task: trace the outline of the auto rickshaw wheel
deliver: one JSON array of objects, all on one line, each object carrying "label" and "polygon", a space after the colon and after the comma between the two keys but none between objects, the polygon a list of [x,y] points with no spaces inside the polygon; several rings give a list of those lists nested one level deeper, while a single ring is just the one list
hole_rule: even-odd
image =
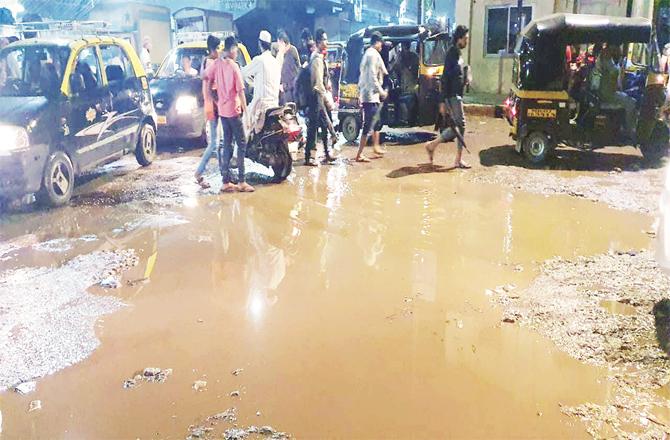
[{"label": "auto rickshaw wheel", "polygon": [[357,117],[353,115],[346,115],[341,121],[341,130],[345,139],[349,142],[354,142],[358,137],[360,129],[360,124]]},{"label": "auto rickshaw wheel", "polygon": [[658,161],[667,155],[670,145],[670,130],[666,124],[662,122],[658,122],[654,128],[649,141],[641,146],[641,150],[645,160],[652,161]]},{"label": "auto rickshaw wheel", "polygon": [[543,163],[554,147],[552,142],[547,134],[539,131],[535,131],[530,133],[523,141],[523,153],[527,160],[533,164],[536,165]]},{"label": "auto rickshaw wheel", "polygon": [[75,181],[75,177],[73,165],[69,157],[62,151],[56,151],[50,155],[44,169],[41,188],[37,195],[38,202],[43,205],[54,207],[62,206],[68,203],[72,195]]}]

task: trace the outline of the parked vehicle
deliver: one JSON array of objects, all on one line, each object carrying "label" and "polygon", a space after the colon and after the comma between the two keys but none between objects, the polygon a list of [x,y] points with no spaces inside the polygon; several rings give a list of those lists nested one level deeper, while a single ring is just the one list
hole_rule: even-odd
[{"label": "parked vehicle", "polygon": [[[643,18],[628,18],[590,15],[556,14],[531,22],[524,30],[517,44],[513,78],[514,87],[504,104],[504,113],[511,126],[511,137],[516,140],[516,150],[524,155],[531,164],[541,164],[561,144],[585,150],[592,150],[608,146],[636,145],[647,159],[656,159],[667,153],[670,133],[660,111],[665,101],[667,76],[659,72],[659,53],[650,21]],[[623,57],[615,62],[623,72],[620,91],[635,102],[636,127],[628,127],[634,131],[633,135],[624,133],[625,109],[621,104],[601,101],[593,80],[598,50],[604,46],[621,50]]]},{"label": "parked vehicle", "polygon": [[185,33],[202,32],[219,32],[234,33],[234,23],[232,14],[225,12],[204,9],[197,7],[184,7],[174,12],[172,16],[174,23],[175,40],[176,44],[181,44],[188,41],[180,36]]},{"label": "parked vehicle", "polygon": [[292,157],[289,150],[289,143],[299,141],[302,136],[302,130],[297,120],[297,110],[294,103],[289,103],[282,107],[271,108],[266,111],[265,123],[261,132],[253,136],[248,143],[246,157],[274,170],[274,182],[282,182],[292,173]]},{"label": "parked vehicle", "polygon": [[36,192],[39,201],[54,206],[65,205],[71,199],[76,176],[99,165],[118,159],[125,153],[134,153],[139,163],[145,167],[153,161],[156,149],[156,117],[146,75],[136,52],[126,40],[110,37],[91,37],[64,39],[39,37],[13,43],[0,51],[0,137],[3,141],[0,145],[0,199],[8,201]]},{"label": "parked vehicle", "polygon": [[339,89],[339,128],[347,141],[354,141],[358,136],[362,123],[358,88],[359,68],[364,52],[369,46],[370,35],[375,31],[381,33],[385,43],[381,54],[386,64],[390,68],[391,54],[398,54],[398,47],[403,43],[409,43],[412,51],[417,55],[418,63],[416,67],[418,88],[410,93],[404,93],[400,79],[390,76],[385,85],[389,90],[389,96],[383,104],[381,119],[383,124],[393,127],[409,127],[427,125],[435,123],[438,109],[440,79],[446,54],[449,34],[438,28],[412,25],[391,25],[365,28],[351,35],[347,43]]},{"label": "parked vehicle", "polygon": [[327,62],[330,75],[333,96],[336,102],[339,100],[339,86],[341,78],[343,61],[345,50],[345,42],[333,41],[335,42],[329,42],[327,53]]},{"label": "parked vehicle", "polygon": [[122,0],[106,0],[108,1],[96,2],[89,14],[89,20],[102,20],[109,24],[109,27],[129,41],[137,53],[141,53],[144,39],[148,37],[151,41],[150,59],[153,65],[157,65],[166,55],[172,47],[172,20],[169,8],[160,5]]},{"label": "parked vehicle", "polygon": [[[208,33],[195,33],[181,34],[188,42],[181,44],[171,51],[163,61],[155,77],[151,79],[150,86],[157,114],[158,132],[159,140],[168,139],[201,139],[202,143],[206,143],[204,108],[204,99],[202,95],[202,84],[201,75],[204,62],[208,55],[206,40]],[[249,54],[245,46],[240,43],[237,62],[243,67],[250,62]],[[183,72],[182,61],[185,56],[190,58],[192,67],[195,71],[195,75]],[[223,39],[226,34],[214,33]]]}]

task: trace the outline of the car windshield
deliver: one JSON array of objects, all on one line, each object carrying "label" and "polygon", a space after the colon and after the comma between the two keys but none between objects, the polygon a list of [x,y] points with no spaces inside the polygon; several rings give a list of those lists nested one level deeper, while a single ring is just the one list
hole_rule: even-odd
[{"label": "car windshield", "polygon": [[447,41],[442,39],[438,40],[432,40],[424,42],[423,63],[430,66],[443,65],[445,61],[447,50]]},{"label": "car windshield", "polygon": [[69,48],[53,46],[20,46],[16,47],[8,47],[0,51],[0,96],[52,96],[59,93],[65,68],[70,52]]},{"label": "car windshield", "polygon": [[172,50],[165,59],[156,76],[160,78],[183,77],[199,77],[203,63],[206,58],[208,53],[206,48],[178,48]]}]

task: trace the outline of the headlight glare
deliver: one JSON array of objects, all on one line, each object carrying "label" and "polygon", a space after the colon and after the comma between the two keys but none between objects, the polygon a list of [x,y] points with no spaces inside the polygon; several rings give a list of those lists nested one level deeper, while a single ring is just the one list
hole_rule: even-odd
[{"label": "headlight glare", "polygon": [[188,114],[197,108],[197,99],[193,96],[186,95],[184,96],[180,96],[177,100],[175,106],[177,114]]},{"label": "headlight glare", "polygon": [[4,155],[8,155],[13,152],[27,149],[29,146],[29,140],[27,131],[21,127],[0,125],[0,156]]}]

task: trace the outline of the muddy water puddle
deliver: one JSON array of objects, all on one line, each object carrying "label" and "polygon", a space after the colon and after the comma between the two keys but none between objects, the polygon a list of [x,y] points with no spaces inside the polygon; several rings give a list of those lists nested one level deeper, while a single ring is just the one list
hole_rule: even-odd
[{"label": "muddy water puddle", "polygon": [[[68,207],[66,220],[53,213],[42,214],[34,243],[66,236],[73,240],[64,255],[22,246],[10,261],[0,262],[1,269],[24,265],[60,265],[79,252],[110,248],[135,249],[140,263],[123,276],[120,288],[107,292],[130,306],[99,319],[94,329],[102,345],[82,362],[37,381],[37,391],[25,397],[9,391],[0,395],[4,438],[183,438],[209,417],[234,407],[240,427],[268,425],[299,438],[373,438],[516,437],[573,438],[586,435],[582,426],[561,413],[559,405],[603,400],[607,393],[605,372],[572,359],[531,330],[501,323],[501,310],[491,304],[484,291],[491,286],[513,283],[521,288],[531,283],[540,261],[556,256],[592,255],[614,249],[647,248],[650,217],[608,209],[594,203],[565,196],[545,197],[470,182],[464,173],[420,174],[392,180],[384,176],[414,153],[405,151],[396,158],[377,162],[370,167],[344,166],[314,169],[299,167],[286,185],[262,187],[256,194],[226,197],[204,194],[189,195],[187,203],[144,214],[136,205]],[[164,383],[146,383],[124,390],[123,382],[148,366],[173,370]],[[33,227],[12,223],[2,232],[19,240]],[[28,413],[30,401],[41,399],[42,409]],[[78,237],[95,234],[98,241],[80,242]],[[207,382],[195,391],[195,381]]]}]

